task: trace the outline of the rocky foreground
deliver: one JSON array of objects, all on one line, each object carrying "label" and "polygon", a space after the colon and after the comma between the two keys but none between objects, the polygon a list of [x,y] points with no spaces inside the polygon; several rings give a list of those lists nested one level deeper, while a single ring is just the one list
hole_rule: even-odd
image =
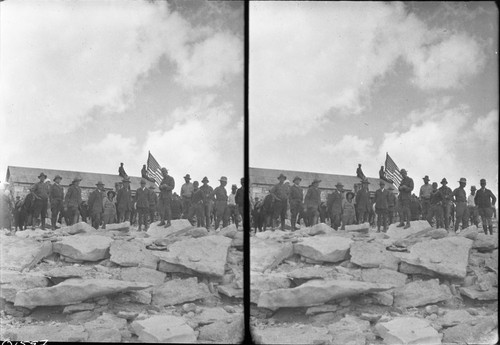
[{"label": "rocky foreground", "polygon": [[251,330],[254,342],[265,344],[347,344],[353,345],[384,344],[493,344],[498,342],[498,234],[496,225],[493,237],[485,235],[473,225],[457,235],[449,233],[443,229],[434,229],[425,221],[414,221],[408,230],[391,225],[387,233],[376,233],[368,223],[346,227],[346,231],[335,231],[324,223],[292,232],[276,230],[258,233],[251,237]]},{"label": "rocky foreground", "polygon": [[42,340],[72,342],[129,342],[196,343],[237,343],[243,339],[243,233],[232,225],[217,232],[191,226],[187,220],[174,220],[169,228],[160,227],[154,222],[147,232],[139,232],[127,222],[109,225],[106,230],[96,230],[86,223],[80,223],[52,231],[37,229],[0,234],[1,256],[0,265],[1,301],[0,340]]}]

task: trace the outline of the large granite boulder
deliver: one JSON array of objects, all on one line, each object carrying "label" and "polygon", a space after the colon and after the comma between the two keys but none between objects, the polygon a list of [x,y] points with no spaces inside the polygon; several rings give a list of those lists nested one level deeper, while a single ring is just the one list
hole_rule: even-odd
[{"label": "large granite boulder", "polygon": [[311,280],[297,287],[288,289],[279,289],[261,293],[258,303],[259,307],[275,310],[281,307],[304,307],[320,305],[331,300],[358,295],[364,293],[378,292],[388,290],[395,287],[389,284],[380,284],[349,280],[332,280],[334,279],[322,280],[317,280]]},{"label": "large granite boulder", "polygon": [[23,291],[19,291],[16,295],[14,304],[17,306],[32,308],[39,306],[47,306],[66,305],[78,303],[88,299],[126,291],[139,290],[151,287],[150,283],[131,282],[111,279],[67,279],[61,283],[52,287],[38,288]]},{"label": "large granite boulder", "polygon": [[453,296],[448,286],[444,285],[440,285],[438,278],[425,281],[414,281],[403,286],[395,289],[393,294],[394,296],[394,307],[412,307],[423,306],[429,304],[433,304],[438,302],[447,300],[452,298]]},{"label": "large granite boulder", "polygon": [[307,228],[306,228],[310,236],[313,236],[321,234],[327,234],[335,231],[334,230],[334,229],[324,223],[319,223]]},{"label": "large granite boulder", "polygon": [[428,320],[412,317],[399,317],[387,322],[380,322],[374,327],[378,333],[384,340],[384,344],[389,344],[398,345],[402,344],[415,345],[426,344],[430,345],[441,344],[442,334],[440,334],[433,328]]},{"label": "large granite boulder", "polygon": [[269,269],[270,270],[274,268],[284,260],[293,255],[293,246],[290,242],[281,243],[271,240],[264,240],[252,237],[250,243],[250,268],[252,271],[263,272]]},{"label": "large granite boulder", "polygon": [[187,279],[177,279],[171,280],[153,288],[153,295],[152,302],[154,305],[163,306],[176,305],[181,303],[194,301],[199,299],[203,299],[212,296],[206,284],[196,282],[198,278],[192,277]]},{"label": "large granite boulder", "polygon": [[369,268],[385,268],[397,271],[400,259],[394,256],[391,252],[387,251],[384,245],[378,242],[373,242],[357,241],[352,244],[350,250],[351,262],[362,267]]},{"label": "large granite boulder", "polygon": [[168,263],[182,266],[196,272],[208,275],[221,277],[224,275],[228,252],[231,245],[232,240],[223,236],[206,236],[198,238],[190,238],[180,241],[174,243],[169,246],[168,251],[158,251],[155,254],[159,259]]},{"label": "large granite boulder", "polygon": [[110,250],[110,261],[121,266],[132,267],[138,266],[139,267],[144,267],[153,269],[157,269],[159,258],[152,254],[155,253],[147,249],[145,244],[141,241],[137,240],[125,241],[127,240],[116,240],[111,243]]},{"label": "large granite boulder", "polygon": [[34,267],[40,260],[52,254],[53,253],[52,242],[48,241],[40,242],[30,238],[21,238],[13,236],[2,236],[0,240],[0,269],[8,269],[20,271]]},{"label": "large granite boulder", "polygon": [[109,257],[109,248],[113,240],[105,236],[93,235],[84,236],[82,235],[77,235],[73,236],[66,236],[59,242],[53,243],[53,251],[60,254],[75,260],[90,261],[98,261]]},{"label": "large granite boulder", "polygon": [[49,281],[44,275],[37,273],[21,273],[16,271],[12,271],[0,270],[0,297],[10,302],[14,302],[17,292],[30,289],[49,286]]},{"label": "large granite boulder", "polygon": [[484,234],[485,233],[478,233],[477,237],[476,238],[473,243],[472,248],[477,250],[481,252],[489,252],[494,250],[498,248],[498,235],[493,236]]},{"label": "large granite boulder", "polygon": [[261,293],[265,291],[270,291],[278,289],[289,288],[291,283],[287,276],[283,273],[279,273],[265,274],[259,272],[251,271],[250,274],[250,301],[253,303],[257,303]]},{"label": "large granite boulder", "polygon": [[155,315],[143,320],[136,320],[132,322],[131,327],[139,339],[138,340],[145,343],[195,343],[197,339],[194,331],[191,327],[187,325],[185,320],[181,317],[170,315]]},{"label": "large granite boulder", "polygon": [[63,227],[59,229],[59,232],[68,234],[73,235],[80,233],[91,233],[95,231],[95,229],[89,224],[85,222],[80,222],[69,226]]},{"label": "large granite boulder", "polygon": [[331,343],[332,337],[326,328],[320,327],[316,327],[309,325],[305,325],[301,324],[296,327],[285,326],[268,326],[262,329],[258,329],[256,328],[252,329],[252,336],[255,343],[260,344],[322,344],[326,343],[327,344]]},{"label": "large granite boulder", "polygon": [[470,250],[472,245],[472,241],[466,238],[455,236],[418,243],[410,248],[410,255],[401,257],[401,260],[409,264],[422,267],[448,277],[461,279],[465,278],[467,272],[466,270],[468,263]]},{"label": "large granite boulder", "polygon": [[311,237],[305,238],[300,242],[296,243],[293,246],[294,253],[317,261],[334,262],[345,261],[348,257],[349,249],[353,241],[347,238],[336,236],[315,236]]},{"label": "large granite boulder", "polygon": [[407,275],[390,269],[384,269],[375,268],[371,269],[362,269],[361,274],[362,280],[366,282],[377,283],[382,283],[391,284],[395,286],[404,286],[406,282]]}]

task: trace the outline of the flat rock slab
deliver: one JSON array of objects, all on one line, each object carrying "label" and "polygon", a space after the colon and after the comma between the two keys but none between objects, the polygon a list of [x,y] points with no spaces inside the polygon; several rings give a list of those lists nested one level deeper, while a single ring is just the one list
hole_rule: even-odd
[{"label": "flat rock slab", "polygon": [[198,341],[208,341],[220,344],[234,344],[242,342],[244,338],[244,329],[243,314],[238,314],[227,320],[220,320],[205,326],[198,328],[199,332]]},{"label": "flat rock slab", "polygon": [[78,303],[86,300],[90,298],[98,297],[120,292],[144,289],[153,286],[149,283],[142,283],[108,279],[68,279],[63,282],[55,286],[43,288],[36,288],[18,292],[15,299],[15,306],[20,306],[30,308],[41,306],[47,306],[66,305]]},{"label": "flat rock slab", "polygon": [[283,326],[266,327],[265,329],[252,329],[252,336],[256,344],[311,344],[316,343],[320,344],[327,343],[331,343],[332,337],[328,332],[328,329],[321,327],[316,327],[309,325],[298,325],[297,327]]},{"label": "flat rock slab", "polygon": [[321,266],[317,267],[303,267],[295,269],[287,273],[287,277],[291,279],[302,279],[306,280],[331,277],[332,279],[335,275],[336,270],[332,268]]},{"label": "flat rock slab", "polygon": [[189,302],[209,297],[211,294],[207,286],[202,283],[198,283],[197,278],[193,277],[186,279],[174,279],[153,288],[153,294],[152,303],[155,305],[165,306],[172,305],[176,305],[182,303]]},{"label": "flat rock slab", "polygon": [[106,230],[109,231],[121,231],[125,232],[129,231],[130,227],[130,222],[126,221],[126,222],[110,224],[106,224]]},{"label": "flat rock slab", "polygon": [[293,245],[290,243],[281,243],[271,240],[263,240],[253,237],[252,236],[250,243],[250,268],[252,271],[263,272],[267,270],[271,270],[274,268],[284,260],[293,255]]},{"label": "flat rock slab", "polygon": [[349,232],[368,233],[370,228],[370,226],[369,222],[367,222],[360,224],[346,225],[345,227],[345,231]]},{"label": "flat rock slab", "polygon": [[350,250],[351,262],[362,267],[369,268],[385,268],[397,271],[400,259],[394,256],[391,252],[387,251],[384,245],[378,242],[371,242],[357,241],[352,244]]},{"label": "flat rock slab", "polygon": [[332,343],[335,344],[343,344],[362,345],[366,344],[366,335],[370,333],[370,322],[363,320],[359,318],[347,315],[339,321],[329,325],[328,327],[329,333],[333,336]]},{"label": "flat rock slab", "polygon": [[270,291],[278,289],[286,288],[290,287],[291,283],[286,274],[282,273],[263,274],[263,273],[251,271],[250,274],[250,301],[253,303],[257,303],[261,293],[265,291]]},{"label": "flat rock slab", "polygon": [[479,229],[474,225],[472,225],[465,229],[462,229],[458,236],[468,238],[472,240],[475,240],[477,237],[479,233]]},{"label": "flat rock slab", "polygon": [[401,260],[409,264],[422,267],[442,275],[453,278],[464,279],[467,273],[467,268],[470,250],[472,246],[472,241],[462,237],[454,236],[445,238],[418,243],[410,248],[410,255],[401,258]]},{"label": "flat rock slab", "polygon": [[171,244],[166,252],[162,251],[158,251],[155,255],[161,260],[172,264],[179,265],[199,273],[214,276],[222,277],[225,272],[225,267],[227,260],[228,251],[231,245],[232,240],[223,236],[208,236],[197,238],[190,238]]},{"label": "flat rock slab", "polygon": [[60,267],[56,267],[42,273],[46,276],[53,278],[72,278],[83,277],[90,273],[89,272],[93,271],[92,267],[78,266],[64,266]]},{"label": "flat rock slab", "polygon": [[288,289],[279,289],[272,291],[261,293],[258,303],[259,307],[275,310],[282,307],[305,307],[321,305],[331,300],[358,295],[364,293],[368,293],[385,291],[395,287],[389,284],[379,284],[350,280],[321,280],[311,280],[297,287]]},{"label": "flat rock slab", "polygon": [[407,275],[390,269],[384,269],[375,268],[371,269],[362,269],[361,274],[362,280],[366,282],[377,283],[384,283],[393,285],[397,287],[405,285],[407,277]]},{"label": "flat rock slab", "polygon": [[180,265],[172,264],[162,260],[157,257],[160,261],[159,261],[157,270],[162,272],[169,273],[182,273],[190,275],[195,275],[196,273],[192,270]]},{"label": "flat rock slab", "polygon": [[[431,277],[433,277],[437,276],[437,273],[433,271],[427,269],[423,267],[409,264],[403,261],[401,261],[399,267],[399,272],[406,274],[414,274],[423,275]],[[400,256],[398,256],[402,259],[404,257]]]},{"label": "flat rock slab", "polygon": [[472,320],[453,327],[448,328],[443,331],[443,343],[448,344],[493,344],[498,343],[498,319],[496,314],[485,317],[476,317]]},{"label": "flat rock slab", "polygon": [[76,260],[89,261],[97,261],[109,257],[109,248],[113,240],[105,236],[93,235],[84,236],[82,235],[77,235],[73,236],[66,236],[59,242],[53,243],[53,251],[65,256]]},{"label": "flat rock slab", "polygon": [[140,267],[130,267],[126,268],[122,268],[120,272],[120,276],[122,280],[137,282],[145,282],[150,283],[153,285],[159,285],[163,284],[166,276],[166,274],[162,272],[148,268]]},{"label": "flat rock slab", "polygon": [[187,232],[187,230],[194,228],[191,224],[187,219],[179,219],[177,220],[172,220],[171,225],[167,228],[158,224],[161,222],[155,222],[151,224],[147,232],[148,235],[153,238],[163,238],[177,234],[181,234]]},{"label": "flat rock slab", "polygon": [[473,248],[479,250],[477,251],[485,252],[492,251],[498,248],[498,235],[493,236],[484,234],[485,233],[479,233],[473,243],[472,249]]},{"label": "flat rock slab", "polygon": [[196,227],[198,228],[191,229],[187,231],[186,236],[189,236],[195,238],[206,236],[209,234],[207,229],[203,227]]},{"label": "flat rock slab", "polygon": [[438,302],[447,300],[453,297],[448,286],[444,285],[440,285],[438,278],[425,281],[414,281],[403,286],[395,289],[393,294],[394,296],[394,307],[412,307],[423,306],[429,304],[433,304]]},{"label": "flat rock slab", "polygon": [[195,315],[192,320],[196,321],[200,325],[204,325],[211,324],[218,321],[223,321],[234,318],[234,315],[227,312],[221,307],[210,307],[205,309],[204,307],[201,313]]},{"label": "flat rock slab", "polygon": [[410,228],[406,229],[402,227],[397,227],[398,223],[395,223],[390,225],[386,234],[394,241],[408,237],[412,235],[420,232],[424,230],[432,229],[431,225],[425,220],[420,220],[416,221],[410,221]]},{"label": "flat rock slab", "polygon": [[127,241],[123,240],[116,240],[111,243],[110,250],[110,261],[121,266],[130,267],[145,267],[153,269],[156,269],[158,264],[159,259],[153,254],[154,251],[148,250],[143,242],[138,240]]},{"label": "flat rock slab", "polygon": [[375,328],[378,333],[384,340],[384,344],[393,345],[422,345],[426,344],[431,345],[441,344],[441,340],[443,335],[438,333],[431,325],[429,321],[413,317],[399,317],[387,322],[381,322],[376,325]]},{"label": "flat rock slab", "polygon": [[89,224],[85,222],[80,222],[69,226],[63,227],[58,230],[62,233],[66,233],[71,235],[75,235],[75,234],[87,232],[90,233],[95,231],[95,229]]},{"label": "flat rock slab", "polygon": [[183,318],[171,315],[156,315],[145,319],[132,322],[131,327],[138,337],[140,342],[149,343],[195,343],[197,339],[194,330],[189,326],[188,326]]},{"label": "flat rock slab", "polygon": [[234,239],[237,233],[238,233],[238,229],[236,228],[235,224],[231,224],[226,227],[222,228],[218,234],[229,238]]},{"label": "flat rock slab", "polygon": [[238,298],[243,298],[244,293],[243,289],[233,287],[232,284],[230,285],[218,285],[217,289],[219,293],[229,297]]},{"label": "flat rock slab", "polygon": [[444,316],[439,319],[439,323],[443,326],[445,327],[449,327],[464,323],[474,319],[475,317],[471,315],[465,310],[448,310]]},{"label": "flat rock slab", "polygon": [[498,289],[493,287],[486,291],[480,291],[476,289],[473,287],[462,287],[458,290],[460,290],[460,294],[468,297],[475,300],[498,300]]},{"label": "flat rock slab", "polygon": [[350,245],[354,242],[347,238],[335,236],[315,236],[313,237],[303,238],[302,241],[294,244],[293,249],[294,253],[314,260],[328,262],[337,262],[346,260],[348,257]]},{"label": "flat rock slab", "polygon": [[407,237],[395,241],[392,243],[396,246],[404,247],[408,247],[416,243],[432,239],[437,239],[444,238],[448,236],[448,231],[444,229],[427,228],[418,232],[414,233]]},{"label": "flat rock slab", "polygon": [[17,271],[12,271],[0,270],[0,297],[10,302],[14,302],[17,292],[31,289],[35,288],[44,287],[48,286],[49,280],[44,276],[38,273],[21,273]]},{"label": "flat rock slab", "polygon": [[22,327],[12,330],[7,333],[11,340],[17,341],[38,340],[47,340],[53,342],[64,342],[68,343],[77,342],[84,342],[88,340],[88,335],[83,326],[77,325],[72,325],[64,323],[54,325],[50,324],[38,325],[23,325]]},{"label": "flat rock slab", "polygon": [[49,241],[39,242],[33,239],[27,238],[21,238],[14,236],[1,236],[0,241],[0,269],[10,269],[20,271],[34,267],[40,260],[52,254],[53,253],[52,246],[52,242]]},{"label": "flat rock slab", "polygon": [[310,227],[306,228],[309,235],[312,236],[313,236],[321,234],[327,234],[335,231],[334,229],[324,223],[319,223]]}]

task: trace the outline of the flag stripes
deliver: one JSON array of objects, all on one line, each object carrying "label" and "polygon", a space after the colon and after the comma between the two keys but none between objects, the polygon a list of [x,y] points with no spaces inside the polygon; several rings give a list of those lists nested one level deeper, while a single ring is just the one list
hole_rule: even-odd
[{"label": "flag stripes", "polygon": [[163,180],[163,176],[161,172],[161,168],[159,164],[150,152],[148,152],[147,167],[148,177],[149,177],[153,178],[158,186],[159,186],[162,180]]},{"label": "flag stripes", "polygon": [[399,169],[391,157],[386,152],[385,169],[386,176],[393,180],[394,184],[398,189],[400,185],[402,180],[402,176],[399,170]]}]

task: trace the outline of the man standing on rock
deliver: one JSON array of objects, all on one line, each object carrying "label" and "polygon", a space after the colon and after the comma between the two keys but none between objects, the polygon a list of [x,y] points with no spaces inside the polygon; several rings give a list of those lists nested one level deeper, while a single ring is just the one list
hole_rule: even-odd
[{"label": "man standing on rock", "polygon": [[181,187],[181,194],[183,214],[182,219],[188,219],[192,224],[192,215],[191,202],[192,194],[194,189],[193,184],[190,182],[191,178],[189,173],[184,176],[185,182]]},{"label": "man standing on rock", "polygon": [[236,228],[238,228],[239,216],[237,203],[236,205],[236,199],[237,185],[233,184],[231,189],[231,194],[229,194],[228,199],[228,216],[230,220],[231,218],[234,224],[235,224]]},{"label": "man standing on rock", "polygon": [[466,183],[466,179],[462,177],[459,181],[459,187],[454,190],[452,196],[455,203],[455,219],[454,230],[456,234],[458,230],[461,222],[463,230],[469,226],[468,221],[469,216],[468,213],[467,202],[467,198],[465,189]]},{"label": "man standing on rock", "polygon": [[[168,171],[164,166],[161,171],[162,171],[163,179],[159,186],[160,190],[159,203],[159,212],[161,217],[161,221],[158,225],[164,225],[167,227],[171,226],[171,216],[172,218],[171,209],[172,195],[172,191],[175,187],[175,183],[174,178],[168,175]],[[165,224],[165,220],[168,222]]]},{"label": "man standing on rock", "polygon": [[49,195],[49,186],[44,182],[47,177],[42,171],[38,177],[39,181],[32,186],[30,190],[33,194],[35,199],[34,202],[33,221],[33,225],[32,229],[35,229],[35,222],[37,227],[40,223],[41,219],[41,229],[45,231],[45,219],[47,214],[47,210]]},{"label": "man standing on rock", "polygon": [[470,219],[470,223],[476,225],[476,228],[479,224],[478,215],[478,210],[474,200],[475,198],[476,188],[475,186],[471,186],[471,193],[468,197],[467,199],[467,203],[468,211]]},{"label": "man standing on rock", "polygon": [[336,189],[332,193],[328,195],[327,205],[328,213],[330,219],[331,225],[334,230],[338,230],[341,224],[342,218],[342,199],[343,187],[344,187],[342,183],[339,182],[335,185]]},{"label": "man standing on rock", "polygon": [[306,216],[307,222],[306,226],[310,227],[316,224],[318,220],[319,212],[319,208],[321,201],[321,193],[318,187],[321,180],[315,178],[312,183],[309,187],[304,200],[304,204],[306,211]]},{"label": "man standing on rock", "polygon": [[432,185],[433,191],[432,189],[430,200],[430,207],[429,212],[427,216],[427,220],[431,226],[433,217],[435,217],[436,221],[436,228],[441,228],[444,226],[443,215],[443,209],[442,204],[443,198],[441,192],[437,187],[438,185],[435,181]]},{"label": "man standing on rock", "polygon": [[382,226],[383,228],[383,232],[387,232],[387,217],[389,198],[390,192],[385,189],[385,182],[380,180],[380,188],[375,193],[375,211],[377,215],[377,232],[380,232]]},{"label": "man standing on rock", "polygon": [[475,201],[476,206],[477,204],[479,216],[481,217],[482,221],[483,230],[485,234],[488,234],[488,229],[491,235],[493,235],[493,228],[491,219],[493,214],[493,209],[496,202],[496,198],[490,190],[486,188],[486,180],[481,178],[480,182],[481,188],[476,192]]},{"label": "man standing on rock", "polygon": [[432,191],[432,187],[429,183],[429,178],[427,174],[423,179],[424,183],[421,187],[419,196],[421,204],[422,210],[422,217],[423,219],[427,219],[427,213],[429,212],[430,204],[430,196]]},{"label": "man standing on rock", "polygon": [[146,187],[146,183],[147,183],[145,179],[141,179],[140,184],[140,188],[136,189],[135,202],[135,207],[137,211],[138,217],[138,231],[141,231],[141,226],[144,225],[144,231],[148,231],[148,223],[149,203],[150,191]]},{"label": "man standing on rock", "polygon": [[394,189],[391,184],[388,189],[389,194],[388,197],[388,223],[389,225],[393,223],[394,217],[394,215],[396,208],[397,201],[395,193],[393,191]]},{"label": "man standing on rock", "polygon": [[281,223],[281,230],[284,231],[286,215],[288,202],[288,196],[289,192],[288,188],[284,183],[286,176],[281,173],[278,177],[279,183],[275,185],[271,188],[270,193],[274,197],[273,208],[273,228],[275,227],[274,222],[279,216]]},{"label": "man standing on rock", "polygon": [[130,188],[130,182],[129,178],[122,179],[123,187],[118,190],[116,199],[117,201],[117,207],[118,223],[121,223],[125,221],[130,221],[130,215],[132,207],[131,193]]},{"label": "man standing on rock", "polygon": [[237,191],[235,197],[235,201],[237,205],[238,211],[239,216],[240,214],[242,224],[244,227],[244,200],[245,196],[244,189],[244,178],[241,178],[240,181],[241,186]]},{"label": "man standing on rock", "polygon": [[226,227],[228,224],[228,215],[227,206],[228,196],[225,187],[227,184],[227,177],[223,176],[219,179],[220,185],[214,189],[215,207],[215,230],[220,231],[219,226],[222,219],[222,228]]},{"label": "man standing on rock", "polygon": [[204,201],[205,197],[204,193],[203,192],[199,187],[198,189],[199,183],[198,181],[194,181],[193,184],[194,190],[193,188],[192,203],[193,212],[196,217],[197,227],[205,227]]},{"label": "man standing on rock", "polygon": [[[410,208],[411,197],[411,193],[414,187],[413,180],[407,176],[407,171],[402,168],[400,172],[403,178],[399,187],[400,195],[400,200],[401,216],[400,223],[397,227],[404,227],[404,229],[409,228],[410,226],[411,215]],[[406,227],[404,224],[405,219],[407,222]]]},{"label": "man standing on rock", "polygon": [[359,224],[369,221],[370,205],[370,200],[368,188],[369,181],[365,179],[361,182],[363,187],[357,192],[355,200],[356,204],[356,208],[358,215],[358,220]]},{"label": "man standing on rock", "polygon": [[149,193],[150,191],[149,198],[149,208],[150,224],[154,222],[155,220],[156,211],[158,207],[158,197],[155,191],[155,187],[152,183],[149,188]]},{"label": "man standing on rock", "polygon": [[64,212],[67,218],[67,225],[72,225],[78,222],[79,214],[79,207],[82,202],[81,193],[81,189],[79,186],[81,179],[76,177],[75,177],[69,187],[65,197],[64,208]]},{"label": "man standing on rock", "polygon": [[292,231],[297,230],[297,218],[303,208],[303,191],[299,184],[302,179],[297,176],[292,180],[293,184],[290,189],[290,203],[291,219],[291,223]]},{"label": "man standing on rock", "polygon": [[55,183],[51,186],[50,191],[51,216],[51,226],[52,230],[56,229],[57,220],[60,214],[64,213],[64,208],[63,204],[64,196],[64,192],[63,187],[59,184],[62,179],[61,175],[56,175],[53,180]]},{"label": "man standing on rock", "polygon": [[451,188],[447,187],[447,182],[446,178],[443,178],[441,182],[442,186],[439,189],[443,199],[442,206],[443,204],[444,225],[446,230],[449,230],[452,205],[451,206],[453,196],[453,192],[452,192]]},{"label": "man standing on rock", "polygon": [[102,217],[104,209],[103,203],[105,195],[104,192],[104,185],[100,180],[96,185],[97,189],[92,192],[89,196],[88,202],[90,214],[92,222],[92,226],[97,230],[100,226],[102,222]]},{"label": "man standing on rock", "polygon": [[203,185],[200,188],[204,195],[204,209],[205,221],[204,221],[206,229],[209,230],[211,226],[211,218],[210,218],[213,211],[214,199],[214,192],[213,188],[209,185],[208,186],[209,181],[207,177],[205,176],[202,180]]}]

